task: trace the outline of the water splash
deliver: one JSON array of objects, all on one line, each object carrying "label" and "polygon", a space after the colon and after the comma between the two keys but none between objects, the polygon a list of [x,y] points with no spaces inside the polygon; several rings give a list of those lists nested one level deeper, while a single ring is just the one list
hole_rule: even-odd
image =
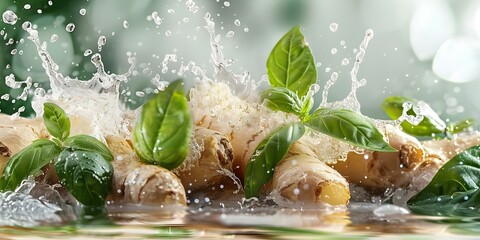
[{"label": "water splash", "polygon": [[344,100],[328,103],[327,99],[328,93],[329,88],[334,84],[338,76],[337,72],[332,74],[331,80],[327,82],[322,98],[322,102],[320,106],[321,107],[340,109],[341,108],[348,109],[360,113],[360,104],[357,99],[356,95],[357,89],[367,84],[365,79],[358,80],[357,76],[360,66],[363,61],[369,41],[373,38],[373,30],[369,29],[365,32],[365,36],[359,47],[360,51],[357,52],[356,56],[356,60],[352,69],[350,73],[351,81],[351,88],[350,92]]},{"label": "water splash", "polygon": [[[97,53],[92,55],[91,62],[97,70],[91,79],[81,80],[67,76],[63,76],[59,71],[59,67],[47,51],[47,46],[46,42],[41,43],[37,30],[33,29],[31,22],[25,22],[22,26],[29,34],[28,39],[32,41],[36,47],[37,51],[49,80],[51,91],[44,96],[36,95],[32,102],[32,106],[37,115],[43,114],[43,103],[47,101],[55,101],[69,113],[75,113],[92,119],[96,130],[93,134],[102,139],[104,134],[119,134],[125,136],[129,135],[129,127],[131,117],[124,116],[133,114],[126,111],[125,107],[120,98],[120,94],[119,90],[121,82],[127,82],[128,77],[133,73],[135,64],[135,54],[129,53],[127,55],[130,66],[129,70],[123,74],[107,74],[101,59],[101,55]],[[99,42],[102,46],[105,41],[100,37]],[[87,49],[86,54],[91,54]],[[110,116],[106,119],[104,116]]]}]

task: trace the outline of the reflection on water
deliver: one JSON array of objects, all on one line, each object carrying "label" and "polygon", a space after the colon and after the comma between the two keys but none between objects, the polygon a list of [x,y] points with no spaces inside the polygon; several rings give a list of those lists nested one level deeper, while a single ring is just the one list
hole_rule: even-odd
[{"label": "reflection on water", "polygon": [[196,208],[166,207],[161,209],[133,206],[109,207],[110,219],[77,222],[55,227],[42,226],[30,228],[8,227],[0,227],[0,238],[18,238],[34,236],[40,238],[63,238],[67,237],[104,239],[114,237],[129,238],[161,238],[174,239],[197,238],[228,238],[251,239],[396,239],[431,239],[453,237],[457,239],[476,239],[480,233],[480,219],[434,218],[428,218],[410,215],[397,208],[391,209],[385,209],[387,205],[383,205],[364,203],[351,203],[347,209],[283,209],[273,206],[213,209],[214,208]]}]

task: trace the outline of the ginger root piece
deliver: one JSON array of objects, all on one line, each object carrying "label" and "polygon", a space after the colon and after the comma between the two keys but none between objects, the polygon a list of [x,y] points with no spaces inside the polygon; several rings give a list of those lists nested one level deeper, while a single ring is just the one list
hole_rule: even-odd
[{"label": "ginger root piece", "polygon": [[9,158],[16,153],[33,142],[35,140],[45,136],[40,133],[36,127],[37,125],[37,120],[34,120],[19,118],[16,120],[12,120],[9,115],[0,114],[0,173],[2,173],[5,166]]},{"label": "ginger root piece", "polygon": [[438,164],[434,161],[426,160],[424,154],[424,150],[422,144],[415,138],[405,133],[396,127],[391,125],[386,125],[386,134],[389,140],[389,145],[400,151],[397,152],[378,152],[366,151],[362,154],[351,152],[348,155],[346,161],[339,161],[331,166],[347,179],[351,183],[357,184],[357,185],[382,191],[385,189],[393,187],[404,187],[410,182],[415,169],[423,165]]},{"label": "ginger root piece", "polygon": [[233,94],[228,85],[223,83],[203,82],[190,90],[190,97],[189,106],[192,113],[192,118],[195,125],[217,131],[227,137],[234,149],[233,156],[233,171],[238,178],[243,181],[246,165],[253,152],[261,140],[272,131],[283,124],[289,122],[300,121],[297,117],[292,115],[288,115],[282,112],[274,112],[259,103],[252,102],[241,99]]},{"label": "ginger root piece", "polygon": [[186,196],[184,188],[175,174],[159,166],[146,164],[139,160],[131,146],[127,141],[119,137],[110,136],[106,138],[108,146],[114,156],[112,163],[114,170],[114,177],[112,187],[111,199],[116,202],[137,204],[153,206],[168,205],[186,205]]},{"label": "ginger root piece", "polygon": [[423,171],[436,171],[447,161],[457,154],[465,150],[470,147],[480,144],[480,133],[477,132],[457,134],[451,139],[434,140],[421,142],[392,125],[386,125],[386,130],[390,145],[394,148],[400,151],[392,153],[375,152],[367,151],[362,154],[351,152],[345,161],[339,161],[331,166],[346,178],[350,182],[366,188],[382,192],[388,188],[402,188],[408,186],[412,181],[412,179]]},{"label": "ginger root piece", "polygon": [[233,181],[226,173],[232,172],[233,152],[232,146],[227,138],[216,131],[200,127],[194,127],[191,144],[190,153],[186,160],[180,166],[173,170],[180,179],[185,188],[193,190],[203,188],[224,182]]},{"label": "ginger root piece", "polygon": [[270,183],[266,185],[266,190],[277,204],[283,206],[323,206],[327,205],[336,206],[346,206],[350,198],[350,194],[347,181],[337,172],[318,159],[310,148],[305,145],[299,140],[291,146],[287,155],[276,167],[274,174]]}]

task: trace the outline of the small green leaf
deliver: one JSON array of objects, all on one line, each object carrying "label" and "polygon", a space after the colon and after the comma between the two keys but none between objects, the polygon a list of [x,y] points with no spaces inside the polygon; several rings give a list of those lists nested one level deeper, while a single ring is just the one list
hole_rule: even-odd
[{"label": "small green leaf", "polygon": [[70,149],[66,149],[61,152],[55,163],[55,170],[61,182],[67,189],[79,202],[88,207],[97,206],[104,206],[106,198],[110,192],[113,176],[113,168],[109,161],[104,159],[102,155],[96,152],[78,150],[74,151]]},{"label": "small green leaf", "polygon": [[113,160],[113,156],[107,146],[95,138],[91,136],[85,135],[77,135],[67,139],[64,143],[65,148],[70,148],[73,150],[80,150],[96,152],[100,154],[105,160],[109,161]]},{"label": "small green leaf", "polygon": [[[434,111],[427,104],[422,101],[419,101],[415,99],[401,96],[392,96],[385,99],[382,105],[382,107],[387,114],[390,118],[395,120],[399,118],[402,114],[403,110],[403,104],[406,102],[410,102],[415,105],[419,104],[421,102],[426,111],[424,118],[418,125],[413,125],[406,121],[402,122],[401,125],[403,131],[409,134],[417,136],[432,136],[432,134],[440,134],[445,132],[446,125]],[[411,108],[407,113],[410,115],[416,116],[415,112]]]},{"label": "small green leaf", "polygon": [[247,164],[246,172],[244,182],[245,198],[249,198],[258,196],[261,187],[270,180],[273,175],[274,170],[279,161],[283,159],[287,153],[291,145],[301,137],[302,137],[305,131],[304,125],[300,123],[290,123],[278,129],[261,141],[255,150],[253,155]]},{"label": "small green leaf", "polygon": [[292,113],[300,116],[301,111],[302,103],[296,94],[290,90],[282,87],[275,87],[266,90],[261,94],[261,98],[266,104],[266,106],[275,111],[282,111],[288,113]]},{"label": "small green leaf", "polygon": [[305,123],[307,126],[322,133],[346,142],[348,143],[368,150],[386,152],[392,152],[397,151],[388,145],[383,136],[376,127],[372,120],[358,113],[344,109],[332,109],[320,108],[315,111],[308,119]]},{"label": "small green leaf", "polygon": [[444,165],[440,169],[435,175],[429,184],[421,191],[414,196],[407,202],[407,206],[414,212],[419,214],[430,215],[461,216],[480,216],[480,146],[474,146],[455,156]]},{"label": "small green leaf", "polygon": [[283,36],[273,49],[267,61],[267,68],[270,84],[274,87],[283,87],[295,92],[300,98],[306,95],[311,85],[317,81],[317,74],[313,56],[298,26],[296,26]]},{"label": "small green leaf", "polygon": [[148,101],[143,107],[141,114],[135,126],[133,137],[133,141],[136,152],[143,161],[153,164],[157,164],[168,169],[173,169],[181,164],[187,156],[191,134],[192,125],[190,113],[187,101],[184,95],[183,84],[182,80],[178,80],[169,84],[166,90],[159,93]]},{"label": "small green leaf", "polygon": [[12,191],[16,189],[24,179],[31,175],[37,174],[41,169],[43,167],[53,160],[61,152],[61,148],[57,146],[54,142],[44,139],[39,139],[34,142],[11,157],[8,161],[1,177],[0,178],[0,191]]},{"label": "small green leaf", "polygon": [[459,121],[450,123],[447,126],[447,132],[451,134],[454,134],[462,132],[473,126],[475,123],[475,119],[467,119]]},{"label": "small green leaf", "polygon": [[44,103],[44,110],[43,117],[45,126],[50,134],[54,137],[60,139],[58,140],[64,141],[69,136],[70,132],[70,120],[64,110],[57,105],[53,103]]}]

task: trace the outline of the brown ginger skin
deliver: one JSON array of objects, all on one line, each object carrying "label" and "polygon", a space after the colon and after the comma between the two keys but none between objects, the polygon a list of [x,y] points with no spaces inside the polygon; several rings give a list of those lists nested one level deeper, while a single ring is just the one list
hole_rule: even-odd
[{"label": "brown ginger skin", "polygon": [[112,184],[111,198],[115,203],[132,204],[137,204],[151,206],[176,205],[186,206],[186,197],[185,190],[182,185],[180,179],[171,172],[159,166],[146,164],[139,160],[130,144],[125,139],[118,137],[110,136],[106,138],[108,146],[114,157],[112,163],[114,170],[114,178]]},{"label": "brown ginger skin", "polygon": [[198,159],[193,159],[193,153],[191,152],[185,161],[180,166],[173,170],[180,179],[185,188],[191,190],[196,190],[222,184],[233,181],[227,174],[232,171],[233,153],[233,149],[231,144],[227,137],[216,131],[200,127],[194,127],[192,139],[192,143],[200,149]]}]

